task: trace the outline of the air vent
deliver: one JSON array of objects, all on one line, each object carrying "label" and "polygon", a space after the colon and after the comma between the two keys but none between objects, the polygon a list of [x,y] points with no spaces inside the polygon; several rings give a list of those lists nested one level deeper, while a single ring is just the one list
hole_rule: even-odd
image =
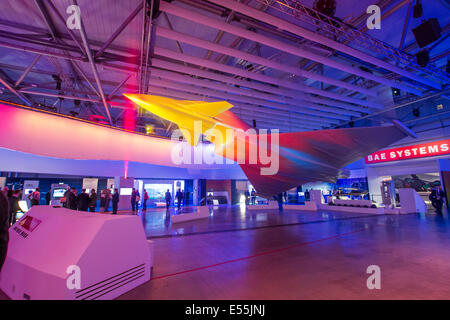
[{"label": "air vent", "polygon": [[116,275],[99,282],[81,290],[77,291],[75,299],[82,300],[94,300],[100,298],[100,297],[120,288],[129,283],[137,280],[145,276],[145,264],[141,264],[141,265],[134,267]]}]

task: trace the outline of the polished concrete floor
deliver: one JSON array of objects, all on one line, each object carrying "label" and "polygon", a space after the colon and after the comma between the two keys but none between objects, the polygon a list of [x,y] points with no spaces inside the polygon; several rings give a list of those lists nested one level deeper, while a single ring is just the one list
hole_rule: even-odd
[{"label": "polished concrete floor", "polygon": [[[272,210],[254,212],[235,206],[215,208],[209,219],[172,225],[165,210],[153,209],[138,213],[141,217],[148,237],[154,240],[154,267],[151,281],[123,295],[119,299],[346,299],[450,299],[450,221],[447,215],[440,217],[431,212],[426,215],[370,215],[350,213],[283,211]],[[366,283],[369,276],[366,271],[369,265],[378,265],[381,270],[381,290],[368,290]],[[176,214],[172,208],[168,214]]]}]

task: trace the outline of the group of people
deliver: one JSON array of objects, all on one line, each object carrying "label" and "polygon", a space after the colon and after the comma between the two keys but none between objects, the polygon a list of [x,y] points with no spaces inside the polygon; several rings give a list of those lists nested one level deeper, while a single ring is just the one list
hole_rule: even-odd
[{"label": "group of people", "polygon": [[86,189],[82,189],[81,193],[78,194],[77,188],[71,187],[73,188],[68,187],[64,195],[64,198],[61,200],[63,207],[73,210],[86,211],[95,212],[97,201],[97,194],[95,189],[90,190],[89,195],[86,191]]},{"label": "group of people", "polygon": [[[175,194],[175,198],[177,201],[177,209],[180,210],[182,204],[187,205],[189,202],[189,192],[179,189],[178,189],[176,193]],[[166,207],[167,209],[170,207],[172,199],[172,195],[169,189],[168,188],[165,194]]]},{"label": "group of people", "polygon": [[255,189],[252,188],[252,191],[246,190],[244,196],[245,194],[245,204],[247,205],[252,204],[250,205],[255,205],[256,203],[256,193]]}]

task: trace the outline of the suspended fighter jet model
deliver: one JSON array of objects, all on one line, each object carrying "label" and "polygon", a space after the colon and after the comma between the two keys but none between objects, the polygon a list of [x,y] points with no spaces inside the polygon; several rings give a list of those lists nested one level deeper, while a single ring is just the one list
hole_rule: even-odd
[{"label": "suspended fighter jet model", "polygon": [[259,195],[269,197],[305,183],[314,181],[335,182],[339,175],[341,168],[359,159],[409,135],[415,136],[413,132],[396,120],[392,125],[372,127],[348,128],[303,132],[284,133],[255,131],[229,110],[234,106],[226,101],[211,102],[180,100],[151,95],[137,94],[124,94],[129,99],[146,110],[162,118],[177,124],[187,142],[194,146],[198,144],[202,135],[209,141],[214,143],[216,153],[226,158],[231,159],[239,164]]}]

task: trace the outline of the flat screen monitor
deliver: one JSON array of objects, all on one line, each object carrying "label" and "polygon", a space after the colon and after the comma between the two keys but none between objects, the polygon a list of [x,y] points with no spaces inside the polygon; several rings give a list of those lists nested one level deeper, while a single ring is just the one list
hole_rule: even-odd
[{"label": "flat screen monitor", "polygon": [[55,198],[63,198],[66,191],[67,190],[63,188],[59,188],[57,189],[53,189],[53,192],[52,197]]},{"label": "flat screen monitor", "polygon": [[20,201],[19,202],[19,207],[22,211],[26,213],[29,210],[28,207],[27,201],[23,200],[22,200]]},{"label": "flat screen monitor", "polygon": [[118,194],[125,196],[127,196],[132,194],[132,188],[120,188],[120,193]]}]

